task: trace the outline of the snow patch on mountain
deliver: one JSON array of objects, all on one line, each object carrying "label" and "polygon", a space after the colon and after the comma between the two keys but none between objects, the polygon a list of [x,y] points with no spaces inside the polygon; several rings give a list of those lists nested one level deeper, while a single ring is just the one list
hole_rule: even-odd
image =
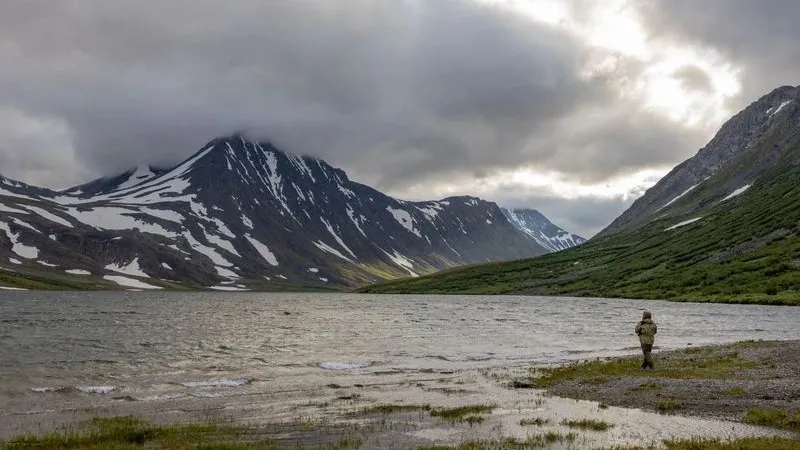
[{"label": "snow patch on mountain", "polygon": [[81,269],[67,269],[69,270],[65,270],[66,273],[76,275],[91,275],[91,272]]},{"label": "snow patch on mountain", "polygon": [[421,238],[422,236],[420,232],[415,228],[414,220],[410,213],[405,210],[392,208],[391,206],[387,206],[386,210],[394,217],[394,219],[410,232]]},{"label": "snow patch on mountain", "polygon": [[4,212],[22,214],[28,214],[28,211],[23,210],[10,207],[2,203],[0,203],[0,212]]},{"label": "snow patch on mountain", "polygon": [[58,223],[67,227],[73,228],[72,224],[64,219],[41,208],[29,205],[25,205],[25,208],[48,220],[52,222]]},{"label": "snow patch on mountain", "polygon": [[413,262],[404,256],[400,254],[395,250],[392,250],[392,254],[382,249],[380,250],[385,254],[397,265],[408,271],[412,277],[419,277],[419,274],[413,270],[414,266]]},{"label": "snow patch on mountain", "polygon": [[105,266],[106,270],[122,273],[128,275],[140,277],[149,278],[149,277],[141,268],[139,264],[139,259],[140,258],[136,257],[129,263],[125,265],[121,265],[116,263],[113,263]]},{"label": "snow patch on mountain", "polygon": [[696,222],[702,219],[702,217],[698,217],[696,218],[690,219],[679,223],[669,227],[664,230],[664,231],[668,231],[676,229]]},{"label": "snow patch on mountain", "polygon": [[17,218],[12,219],[14,223],[25,228],[27,228],[37,233],[41,233],[41,231],[36,228],[32,225],[24,221]]},{"label": "snow patch on mountain", "polygon": [[325,226],[329,233],[333,236],[337,243],[349,253],[353,258],[357,258],[353,251],[347,246],[341,238],[334,230],[330,223],[323,218],[319,218]]},{"label": "snow patch on mountain", "polygon": [[690,187],[680,194],[671,199],[671,200],[656,210],[657,211],[659,211],[669,206],[678,200],[686,195],[698,186],[701,183],[698,183]]},{"label": "snow patch on mountain", "polygon": [[138,185],[142,183],[155,176],[155,174],[148,165],[143,165],[138,167],[130,176],[127,180],[120,184],[117,189],[124,189]]},{"label": "snow patch on mountain", "polygon": [[354,261],[347,257],[337,250],[329,245],[319,240],[312,243],[319,249],[332,254],[338,257],[351,263],[354,263]]},{"label": "snow patch on mountain", "polygon": [[748,184],[737,189],[721,200],[720,202],[724,202],[739,195],[740,195],[750,188],[751,186],[752,185]]},{"label": "snow patch on mountain", "polygon": [[161,287],[148,284],[136,279],[131,278],[119,275],[107,275],[102,278],[111,281],[123,286],[139,289],[164,289]]},{"label": "snow patch on mountain", "polygon": [[273,266],[278,266],[279,264],[278,260],[268,247],[256,239],[249,235],[245,235],[245,237],[255,249],[256,249],[263,259]]},{"label": "snow patch on mountain", "polygon": [[35,247],[27,245],[19,241],[20,234],[16,233],[13,233],[7,223],[0,221],[0,230],[4,231],[12,244],[12,251],[19,256],[26,259],[37,259],[39,254],[39,249]]},{"label": "snow patch on mountain", "polygon": [[793,101],[791,100],[786,100],[788,101],[783,101],[780,105],[774,108],[769,108],[771,109],[767,110],[767,114],[770,118],[771,117],[775,115],[781,111],[787,105]]}]

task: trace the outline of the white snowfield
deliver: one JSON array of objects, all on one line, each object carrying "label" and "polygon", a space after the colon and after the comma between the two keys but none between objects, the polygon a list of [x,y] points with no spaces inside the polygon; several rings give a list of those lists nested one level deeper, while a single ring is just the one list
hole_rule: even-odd
[{"label": "white snowfield", "polygon": [[419,237],[422,237],[419,231],[415,227],[415,223],[413,217],[406,210],[400,209],[395,209],[390,206],[387,206],[387,211],[392,214],[396,221],[402,225],[405,229]]},{"label": "white snowfield", "polygon": [[136,279],[130,278],[125,276],[117,275],[107,275],[102,278],[111,281],[123,286],[140,289],[164,289],[161,287],[148,284]]},{"label": "white snowfield", "polygon": [[721,200],[720,202],[724,202],[739,195],[740,195],[750,188],[752,186],[749,184],[744,186],[743,186],[735,190],[730,194]]},{"label": "white snowfield", "polygon": [[141,268],[138,261],[138,256],[129,263],[123,266],[116,264],[110,264],[105,267],[106,270],[122,273],[133,276],[139,277],[150,278]]},{"label": "white snowfield", "polygon": [[669,206],[678,200],[686,195],[698,186],[701,183],[699,183],[690,187],[680,194],[672,199],[668,202],[655,211],[659,211]]},{"label": "white snowfield", "polygon": [[702,217],[698,217],[696,218],[690,219],[679,223],[669,227],[664,230],[664,231],[668,231],[676,229],[696,222],[702,219]]},{"label": "white snowfield", "polygon": [[39,255],[39,250],[35,247],[27,245],[19,241],[19,233],[12,233],[8,223],[0,221],[0,230],[4,231],[12,243],[12,251],[19,256],[26,259],[36,259]]},{"label": "white snowfield", "polygon": [[774,107],[767,110],[767,114],[770,118],[776,114],[782,110],[787,105],[792,102],[792,100],[788,100],[783,102],[777,107]]},{"label": "white snowfield", "polygon": [[246,239],[250,242],[252,246],[256,249],[263,259],[273,266],[278,266],[279,262],[275,256],[269,249],[266,245],[249,235],[245,235]]},{"label": "white snowfield", "polygon": [[69,270],[65,270],[65,272],[70,274],[77,275],[91,275],[91,272],[81,269],[67,269]]},{"label": "white snowfield", "polygon": [[228,291],[232,292],[241,291],[248,291],[248,289],[238,288],[240,287],[228,286],[212,286],[208,289],[219,291]]}]

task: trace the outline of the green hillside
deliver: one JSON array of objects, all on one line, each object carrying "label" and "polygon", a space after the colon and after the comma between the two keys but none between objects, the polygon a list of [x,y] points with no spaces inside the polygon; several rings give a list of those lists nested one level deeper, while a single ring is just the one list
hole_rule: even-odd
[{"label": "green hillside", "polygon": [[[685,301],[753,303],[800,305],[800,167],[796,166],[798,146],[787,152],[745,192],[724,202],[708,200],[715,191],[715,179],[725,180],[716,176],[671,207],[673,213],[636,228],[626,229],[594,239],[579,247],[527,260],[464,267],[414,279],[406,279],[362,288],[361,292],[380,293],[471,294],[518,294],[660,299]],[[672,230],[665,229],[698,216],[703,219]]]}]

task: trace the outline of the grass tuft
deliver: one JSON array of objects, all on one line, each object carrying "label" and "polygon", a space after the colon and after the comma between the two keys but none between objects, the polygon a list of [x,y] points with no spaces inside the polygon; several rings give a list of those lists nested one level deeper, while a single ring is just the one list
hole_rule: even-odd
[{"label": "grass tuft", "polygon": [[756,425],[767,426],[787,429],[800,432],[800,411],[792,414],[782,409],[777,409],[767,410],[759,408],[752,408],[747,413],[745,417],[746,422]]},{"label": "grass tuft", "polygon": [[679,399],[671,399],[658,403],[656,407],[659,412],[665,413],[677,410],[683,407],[683,401]]},{"label": "grass tuft", "polygon": [[537,417],[538,418],[527,419],[523,419],[520,421],[520,425],[523,426],[542,426],[547,424],[550,423],[550,420]]},{"label": "grass tuft", "polygon": [[613,427],[615,425],[599,420],[592,419],[570,420],[565,419],[560,423],[570,428],[576,428],[586,430],[601,431],[605,431]]},{"label": "grass tuft", "polygon": [[435,408],[429,411],[432,417],[439,417],[446,420],[456,421],[461,420],[467,416],[484,413],[490,413],[496,407],[489,405],[469,405],[471,406],[466,406],[450,408]]}]

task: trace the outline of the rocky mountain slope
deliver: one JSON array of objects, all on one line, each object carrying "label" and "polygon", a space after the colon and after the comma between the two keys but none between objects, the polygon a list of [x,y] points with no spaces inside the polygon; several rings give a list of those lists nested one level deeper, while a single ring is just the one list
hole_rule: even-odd
[{"label": "rocky mountain slope", "polygon": [[605,235],[624,228],[642,225],[657,217],[695,212],[742,193],[777,164],[783,164],[779,157],[797,145],[800,135],[800,87],[783,86],[762,97],[728,120],[709,143],[693,157],[678,165],[640,198],[625,212],[599,234]]},{"label": "rocky mountain slope", "polygon": [[711,141],[692,158],[679,165],[659,182],[600,234],[581,246],[527,260],[475,266],[412,280],[404,280],[366,288],[368,292],[481,293],[515,293],[761,303],[800,304],[800,87],[781,87],[759,99],[729,120]]},{"label": "rocky mountain slope", "polygon": [[510,223],[498,205],[468,196],[428,202],[407,202],[391,198],[369,187],[349,180],[346,174],[318,159],[285,153],[266,143],[252,142],[238,135],[215,139],[186,161],[171,169],[140,167],[118,176],[101,179],[57,193],[0,177],[0,286],[36,288],[148,288],[285,289],[294,287],[336,289],[406,276],[416,276],[463,264],[523,258],[545,253],[547,249]]},{"label": "rocky mountain slope", "polygon": [[559,251],[585,243],[586,239],[574,234],[568,232],[555,225],[541,213],[534,209],[510,209],[502,208],[502,211],[506,218],[517,228],[532,238],[543,247],[551,252]]}]

